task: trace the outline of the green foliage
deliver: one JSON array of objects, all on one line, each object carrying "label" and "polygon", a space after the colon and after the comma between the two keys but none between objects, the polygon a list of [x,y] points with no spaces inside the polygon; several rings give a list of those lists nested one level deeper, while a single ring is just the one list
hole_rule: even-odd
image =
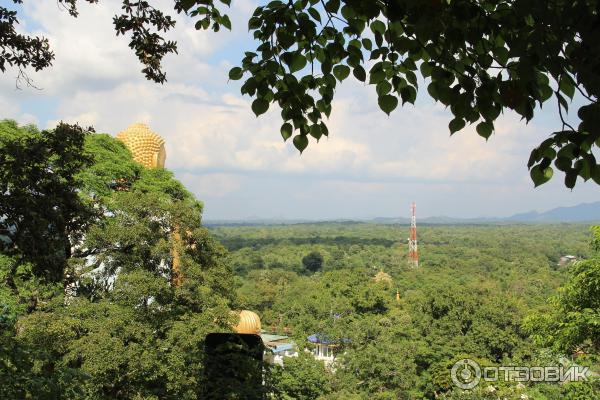
[{"label": "green foliage", "polygon": [[[330,116],[337,85],[353,74],[357,80],[375,86],[379,108],[389,115],[400,102],[415,104],[419,84],[425,84],[430,97],[449,108],[453,115],[449,128],[451,134],[475,123],[477,133],[487,140],[494,133],[494,123],[501,113],[511,109],[527,121],[533,118],[537,108],[553,100],[562,124],[532,152],[528,163],[535,186],[546,183],[552,176],[551,163],[564,174],[565,186],[572,189],[579,178],[600,183],[600,167],[592,150],[600,144],[600,81],[598,77],[600,45],[596,39],[600,33],[597,23],[598,0],[548,2],[544,0],[493,1],[445,0],[387,2],[367,0],[311,0],[285,1],[275,0],[258,5],[248,22],[248,28],[257,45],[255,51],[246,51],[240,65],[229,70],[229,80],[244,80],[240,93],[253,97],[252,110],[257,116],[266,112],[272,103],[279,105],[284,124],[290,124],[297,133],[282,129],[284,139],[294,136],[293,145],[302,153],[308,145],[310,135],[317,139],[328,133],[324,120]],[[143,72],[148,79],[162,83],[167,79],[160,63],[165,55],[177,52],[177,43],[163,38],[163,33],[175,27],[175,20],[155,7],[151,1],[135,2],[124,0],[123,13],[114,17],[116,34],[131,35],[130,46],[143,64]],[[45,39],[28,37],[15,33],[16,12],[0,6],[0,23],[5,27],[2,42],[9,51],[0,54],[0,70],[4,71],[4,64],[41,69],[49,66],[54,56]],[[173,0],[174,9],[194,19],[197,30],[231,28],[231,20],[222,10],[230,5],[230,0]],[[573,127],[564,116],[576,93],[583,103],[577,113],[580,123]],[[73,16],[77,16],[77,0],[61,0]]]},{"label": "green foliage", "polygon": [[305,269],[313,273],[318,271],[322,268],[323,264],[323,256],[317,251],[313,251],[302,258],[302,263]]},{"label": "green foliage", "polygon": [[[409,0],[390,3],[367,1],[307,1],[288,2],[274,1],[257,7],[247,26],[259,44],[254,52],[246,52],[240,67],[235,67],[232,75],[237,79],[245,79],[241,92],[262,101],[279,104],[283,119],[292,124],[302,138],[329,116],[337,83],[343,81],[352,70],[357,79],[375,86],[380,109],[389,115],[400,101],[414,103],[418,87],[417,73],[428,80],[427,91],[432,98],[450,108],[454,118],[449,127],[452,134],[468,123],[475,124],[479,135],[488,140],[494,130],[494,122],[505,109],[512,109],[528,121],[533,118],[536,107],[554,97],[563,123],[561,129],[532,152],[529,164],[536,186],[551,179],[550,163],[554,161],[558,169],[565,173],[565,186],[572,188],[578,176],[600,182],[600,168],[591,150],[600,138],[598,127],[600,82],[593,72],[598,66],[598,59],[583,55],[599,53],[598,44],[592,38],[598,34],[594,21],[595,0],[575,3],[548,3],[544,1],[493,2],[445,1],[436,0],[426,3]],[[562,116],[577,89],[589,103],[579,108],[580,126],[573,129]],[[301,152],[307,146],[298,139],[294,143]],[[538,27],[561,25],[561,30]],[[367,76],[365,69],[368,60],[371,66]]]},{"label": "green foliage", "polygon": [[[19,22],[17,18],[17,12],[8,9],[4,7],[0,7],[0,25],[2,28],[2,34],[0,41],[3,50],[0,53],[0,71],[6,72],[6,65],[15,66],[19,69],[19,78],[27,78],[23,71],[25,67],[31,66],[37,71],[45,68],[51,65],[54,55],[50,49],[48,40],[45,38],[26,36],[17,32],[15,28]],[[14,0],[14,4],[22,1]]]},{"label": "green foliage", "polygon": [[31,263],[32,272],[35,276],[53,282],[61,281],[63,270],[70,255],[73,241],[79,237],[91,218],[92,211],[80,198],[77,192],[78,182],[77,174],[91,164],[91,158],[82,151],[86,133],[79,127],[60,123],[56,129],[40,132],[33,126],[20,127],[13,121],[0,121],[0,236],[0,251],[8,255],[19,255],[25,261]]},{"label": "green foliage", "polygon": [[328,377],[330,374],[326,369],[322,361],[317,361],[310,354],[302,353],[297,357],[286,359],[284,368],[277,366],[273,367],[271,373],[272,384],[275,389],[274,398],[280,400],[311,400],[327,394],[331,391],[330,384]]},{"label": "green foliage", "polygon": [[592,250],[600,254],[600,226],[595,226],[591,228],[592,237],[591,246]]},{"label": "green foliage", "polygon": [[[5,186],[0,213],[6,231],[0,254],[0,326],[0,398],[152,399],[197,399],[202,387],[203,340],[208,332],[230,331],[233,320],[230,310],[236,303],[231,270],[224,264],[225,250],[201,225],[202,205],[165,169],[142,169],[120,142],[108,135],[85,134],[79,129],[61,125],[56,130],[40,132],[32,127],[19,127],[11,122],[2,122],[0,157]],[[29,247],[11,245],[19,239],[19,229],[28,228],[27,235],[42,240],[49,226],[64,215],[72,216],[72,227],[61,239],[69,242],[69,253],[61,252],[61,262],[54,265],[52,280],[47,279],[48,258],[57,250],[34,242]],[[171,284],[174,250],[178,254],[183,282],[178,287]],[[174,229],[179,229],[181,241],[172,240]],[[94,209],[94,213],[74,214],[80,210]]]},{"label": "green foliage", "polygon": [[[518,388],[508,383],[466,392],[453,389],[448,372],[456,359],[467,356],[483,364],[530,365],[543,359],[543,347],[554,347],[548,359],[556,363],[557,351],[569,353],[576,350],[587,353],[580,361],[597,370],[600,297],[599,227],[593,227],[591,249],[584,225],[464,226],[424,226],[420,231],[422,269],[411,269],[406,262],[405,243],[396,241],[408,227],[354,223],[303,224],[290,226],[215,227],[212,234],[201,226],[202,205],[166,169],[142,169],[116,139],[65,126],[46,132],[4,121],[0,126],[0,164],[5,182],[0,256],[0,398],[155,399],[197,399],[202,387],[203,339],[208,332],[229,331],[234,320],[230,309],[249,308],[260,313],[264,328],[293,336],[301,351],[298,358],[286,359],[284,369],[274,367],[266,378],[274,399],[416,398],[479,399],[511,398],[588,399],[598,392],[598,380],[561,385],[539,384]],[[27,227],[35,237],[45,237],[50,225],[35,220],[55,221],[69,214],[80,220],[52,247],[13,246],[20,228]],[[302,349],[313,349],[306,336],[316,334],[330,342],[336,359],[330,371]],[[48,279],[46,260],[55,260],[55,248],[64,251],[64,240],[71,245],[54,266],[54,279]],[[174,253],[179,257],[183,280],[180,286],[171,284]],[[560,255],[576,254],[581,260],[565,269],[557,266]],[[560,285],[564,287],[548,306],[545,301]],[[392,278],[375,281],[376,273],[385,270]],[[383,28],[377,23],[372,28],[375,34]],[[33,218],[23,225],[23,214]],[[231,250],[229,256],[217,237]],[[182,240],[173,240],[175,228]],[[234,281],[229,263],[238,274]],[[51,183],[61,190],[49,190]],[[386,94],[385,84],[378,89]]]},{"label": "green foliage", "polygon": [[106,134],[96,134],[92,135],[87,135],[85,139],[85,149],[89,154],[95,158],[94,163],[79,173],[78,177],[82,184],[83,191],[93,197],[97,196],[102,197],[110,196],[115,189],[127,189],[137,179],[142,172],[142,167],[133,161],[130,153],[123,143]]},{"label": "green foliage", "polygon": [[591,228],[593,234],[592,248],[595,252],[591,258],[577,262],[571,266],[569,282],[561,290],[559,294],[551,299],[552,312],[539,315],[531,315],[525,322],[525,327],[537,343],[543,346],[552,347],[559,351],[568,352],[579,350],[596,353],[600,350],[600,252],[594,247],[598,237],[598,226]]},{"label": "green foliage", "polygon": [[[589,257],[587,227],[582,225],[446,226],[423,226],[420,231],[422,269],[411,269],[406,261],[406,244],[397,240],[407,234],[407,226],[358,223],[323,223],[270,226],[220,226],[211,228],[215,235],[230,250],[229,261],[236,272],[239,298],[246,308],[255,310],[260,314],[264,329],[281,334],[291,334],[300,348],[313,349],[306,336],[319,333],[336,344],[335,374],[327,376],[331,392],[322,399],[371,398],[403,398],[494,399],[498,398],[519,399],[522,394],[557,400],[577,385],[536,384],[517,391],[514,382],[496,386],[495,392],[489,392],[486,384],[471,392],[455,390],[450,377],[450,369],[457,359],[467,357],[477,360],[483,365],[557,365],[559,356],[540,361],[538,355],[543,349],[531,341],[521,324],[527,314],[548,315],[546,299],[568,279],[569,269],[557,266],[560,256],[566,254]],[[320,273],[308,275],[299,266],[306,254],[317,250],[325,260]],[[391,275],[392,281],[375,281],[374,277],[381,269]],[[400,301],[395,301],[396,287],[400,294]],[[594,386],[583,386],[582,390],[592,390]]]}]

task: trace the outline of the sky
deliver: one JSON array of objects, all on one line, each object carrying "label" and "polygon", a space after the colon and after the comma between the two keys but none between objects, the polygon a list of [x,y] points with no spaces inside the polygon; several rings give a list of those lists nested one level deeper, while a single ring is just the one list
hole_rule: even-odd
[{"label": "sky", "polygon": [[[375,89],[350,78],[338,86],[328,127],[330,135],[317,143],[313,139],[302,155],[280,137],[280,112],[274,107],[257,119],[251,111],[251,99],[240,95],[240,82],[228,82],[228,69],[240,64],[244,51],[254,50],[246,22],[258,3],[251,0],[235,0],[229,13],[233,24],[233,31],[210,32],[196,31],[190,19],[178,15],[176,28],[167,36],[178,41],[179,55],[167,55],[164,64],[168,82],[162,85],[146,81],[140,71],[142,67],[129,47],[127,38],[113,33],[112,17],[119,12],[120,0],[103,0],[95,6],[81,1],[79,18],[73,18],[53,0],[35,0],[18,7],[21,32],[47,37],[56,56],[52,68],[29,74],[37,87],[15,87],[16,71],[10,70],[0,76],[0,116],[50,129],[60,120],[95,127],[96,131],[115,135],[132,123],[143,122],[166,139],[167,166],[205,205],[204,220],[264,218],[291,219],[321,219],[391,217],[408,217],[411,202],[416,201],[418,216],[500,217],[531,210],[543,211],[560,206],[568,206],[600,200],[598,185],[580,180],[573,191],[564,187],[561,175],[557,173],[551,182],[534,189],[526,165],[530,151],[560,125],[553,105],[539,111],[528,125],[512,112],[502,115],[496,123],[496,132],[487,142],[477,135],[473,125],[450,137],[447,125],[452,117],[450,111],[429,99],[422,83],[416,104],[397,108],[389,117],[378,109]],[[159,7],[169,11],[170,0],[158,0]],[[12,0],[0,0],[0,5],[15,9]]]}]

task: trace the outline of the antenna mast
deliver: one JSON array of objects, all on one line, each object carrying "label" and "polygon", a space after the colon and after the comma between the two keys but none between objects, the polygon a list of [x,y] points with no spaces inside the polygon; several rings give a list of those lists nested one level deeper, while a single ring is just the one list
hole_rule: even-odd
[{"label": "antenna mast", "polygon": [[413,201],[411,208],[412,214],[411,219],[410,236],[408,240],[409,252],[409,261],[415,269],[419,266],[419,259],[417,239],[416,224],[416,205]]}]

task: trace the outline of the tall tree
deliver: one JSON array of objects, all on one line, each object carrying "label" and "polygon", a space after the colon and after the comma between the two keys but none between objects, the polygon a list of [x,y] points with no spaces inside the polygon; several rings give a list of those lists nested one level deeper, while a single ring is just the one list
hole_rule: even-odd
[{"label": "tall tree", "polygon": [[[379,106],[387,115],[401,103],[415,103],[420,76],[428,81],[427,94],[451,109],[454,118],[448,124],[452,135],[468,124],[476,124],[476,132],[487,140],[494,131],[494,123],[503,111],[513,110],[528,122],[534,117],[536,108],[552,100],[561,121],[555,132],[532,151],[528,164],[535,186],[551,180],[555,168],[563,173],[565,185],[573,189],[578,177],[600,183],[600,167],[592,150],[600,144],[600,74],[600,45],[596,39],[600,34],[600,4],[598,0],[568,1],[521,0],[509,1],[432,0],[425,3],[417,0],[307,0],[285,1],[276,0],[257,7],[247,25],[258,45],[255,51],[246,52],[241,64],[228,72],[231,79],[245,79],[241,92],[254,98],[251,108],[256,115],[264,114],[273,103],[281,107],[281,134],[285,141],[293,136],[293,144],[301,153],[308,145],[310,136],[317,140],[329,133],[324,121],[330,114],[337,84],[351,76],[376,88]],[[160,36],[175,26],[175,21],[149,1],[123,0],[123,14],[114,17],[116,33],[130,35],[130,46],[144,65],[143,74],[154,82],[165,82],[166,76],[160,64],[164,56],[177,51],[176,43]],[[49,66],[54,56],[45,39],[17,34],[14,27],[18,22],[16,12],[0,6],[0,70],[6,64],[41,69]],[[230,19],[222,10],[232,0],[173,0],[174,10],[197,20],[196,29],[231,29]],[[584,103],[577,112],[579,125],[569,122],[565,114],[576,92]],[[73,16],[77,15],[77,0],[59,0]]]},{"label": "tall tree", "polygon": [[71,249],[80,237],[91,219],[92,211],[78,194],[78,174],[93,162],[90,155],[82,151],[86,134],[80,127],[60,123],[55,130],[41,131],[31,126],[21,128],[11,121],[0,122],[0,239],[0,249],[4,254],[17,257],[20,261],[14,263],[15,269],[21,263],[30,262],[34,275],[52,282],[61,282],[66,263],[71,254]]},{"label": "tall tree", "polygon": [[[36,154],[19,162],[29,165],[15,171],[15,177],[4,174],[10,183],[21,178],[22,187],[16,184],[2,193],[8,198],[2,219],[8,230],[20,229],[21,214],[29,211],[28,236],[45,238],[54,220],[70,214],[72,203],[96,211],[73,221],[78,240],[71,240],[72,251],[67,254],[59,240],[60,263],[47,264],[57,250],[53,247],[41,247],[29,254],[29,247],[11,245],[18,237],[10,230],[3,240],[8,241],[0,250],[0,376],[5,383],[0,390],[2,398],[157,399],[197,399],[202,387],[203,340],[208,332],[231,330],[235,300],[231,270],[224,264],[225,250],[201,225],[202,204],[164,169],[146,169],[134,162],[124,145],[110,135],[84,134],[76,128],[56,149],[37,145],[30,148],[11,144],[32,143],[30,135],[43,144],[57,136],[62,128],[42,133],[31,127],[19,127],[12,122],[2,122],[0,128],[9,129],[11,141],[0,149],[3,168],[17,164],[18,155]],[[171,285],[173,246],[177,249],[184,278],[180,285]],[[94,158],[80,168],[69,168],[80,157],[85,160],[93,152]],[[182,240],[173,240],[173,228],[179,226]],[[52,265],[52,280],[46,278],[48,265]],[[21,195],[21,206],[9,197]],[[51,185],[45,181],[56,183],[55,191],[45,189]],[[54,219],[43,219],[46,208]],[[42,200],[52,202],[47,208]],[[70,140],[81,139],[71,146]],[[69,239],[76,237],[69,231]]]},{"label": "tall tree", "polygon": [[308,254],[302,258],[302,263],[305,269],[313,273],[318,271],[322,269],[324,259],[322,255],[317,251],[313,251]]},{"label": "tall tree", "polygon": [[525,322],[525,327],[537,343],[543,346],[552,347],[556,350],[569,353],[579,350],[597,355],[600,351],[600,250],[596,247],[600,240],[600,231],[599,226],[591,227],[592,237],[591,245],[594,253],[589,259],[578,261],[570,267],[570,278],[568,282],[560,291],[558,295],[550,299],[551,311],[544,313],[537,313],[530,316]]}]

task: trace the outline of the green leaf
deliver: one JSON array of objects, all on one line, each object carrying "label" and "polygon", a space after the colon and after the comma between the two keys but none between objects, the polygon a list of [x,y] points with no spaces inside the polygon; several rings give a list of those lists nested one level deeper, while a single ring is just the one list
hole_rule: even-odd
[{"label": "green leaf", "polygon": [[416,101],[417,90],[412,86],[409,85],[404,87],[400,90],[400,94],[402,99],[403,105],[406,101],[412,104]]},{"label": "green leaf", "polygon": [[384,80],[377,84],[376,89],[378,96],[382,96],[387,94],[391,92],[392,86],[387,80]]},{"label": "green leaf", "polygon": [[238,80],[242,78],[243,74],[243,72],[241,68],[239,67],[233,67],[229,72],[229,79],[234,80]]},{"label": "green leaf", "polygon": [[320,138],[322,134],[321,130],[320,125],[316,124],[313,124],[310,129],[310,135],[317,139],[317,140],[320,139]]},{"label": "green leaf", "polygon": [[386,30],[386,26],[383,21],[377,20],[376,20],[371,23],[370,27],[374,34],[375,33],[379,33],[383,35],[384,34]]},{"label": "green leaf", "polygon": [[325,10],[331,13],[337,13],[338,10],[340,6],[340,0],[330,0],[325,3]]},{"label": "green leaf", "polygon": [[572,166],[572,162],[569,158],[561,157],[556,158],[556,159],[554,163],[557,168],[562,171],[568,171]]},{"label": "green leaf", "polygon": [[191,7],[195,5],[196,1],[194,0],[182,0],[179,5],[181,6],[183,10],[187,12]]},{"label": "green leaf", "polygon": [[308,138],[304,135],[296,135],[293,140],[293,145],[297,148],[301,154],[308,145]]},{"label": "green leaf", "polygon": [[382,111],[389,115],[397,106],[398,104],[398,98],[392,95],[386,95],[378,97],[378,101],[379,107],[380,107]]},{"label": "green leaf", "polygon": [[269,102],[261,98],[256,98],[253,102],[251,107],[256,116],[263,114],[268,110],[269,106]]},{"label": "green leaf", "polygon": [[369,83],[372,84],[377,84],[382,81],[386,78],[386,73],[383,71],[379,70],[377,71],[372,71],[370,72],[370,76]]},{"label": "green leaf", "polygon": [[459,131],[465,127],[466,123],[464,119],[457,117],[450,121],[449,126],[449,130],[450,128],[451,135],[458,131]]},{"label": "green leaf", "polygon": [[591,176],[591,177],[596,184],[600,185],[600,165],[596,165],[592,167]]},{"label": "green leaf", "polygon": [[307,60],[305,56],[301,54],[296,53],[293,57],[290,64],[289,63],[290,72],[296,72],[302,69],[306,66],[307,62]]},{"label": "green leaf", "polygon": [[562,106],[566,112],[567,110],[568,112],[568,103],[566,99],[561,95],[558,93],[556,93],[556,97],[557,97],[559,102],[559,106]]},{"label": "green leaf", "polygon": [[348,66],[344,65],[336,65],[333,69],[333,73],[336,78],[341,82],[342,81],[348,77],[350,73],[350,69]]},{"label": "green leaf", "polygon": [[223,26],[229,30],[231,30],[232,25],[231,24],[230,18],[226,15],[223,15],[221,19],[221,23]]},{"label": "green leaf", "polygon": [[422,62],[420,66],[420,70],[423,77],[425,78],[431,76],[432,68],[429,64],[428,62]]},{"label": "green leaf", "polygon": [[552,88],[548,85],[541,85],[539,86],[541,101],[544,102],[550,98],[552,96],[553,92]]},{"label": "green leaf", "polygon": [[574,97],[575,91],[575,86],[570,78],[566,77],[564,77],[560,80],[559,87],[560,91],[572,99]]},{"label": "green leaf", "polygon": [[565,177],[564,183],[567,188],[572,189],[575,187],[578,174],[576,170],[574,169],[570,169],[572,170],[567,171]]},{"label": "green leaf", "polygon": [[532,180],[533,180],[535,187],[539,186],[545,183],[551,179],[553,175],[553,169],[550,167],[548,167],[543,170],[541,169],[540,165],[536,165],[531,169],[530,174]]},{"label": "green leaf", "polygon": [[253,17],[249,19],[248,26],[248,30],[255,30],[260,28],[262,24],[263,21],[259,18],[257,17]]},{"label": "green leaf", "polygon": [[365,69],[361,66],[359,65],[353,69],[353,73],[354,75],[359,81],[364,82],[365,82],[366,78],[366,73]]},{"label": "green leaf", "polygon": [[365,37],[362,41],[363,46],[366,50],[371,51],[372,49],[372,41],[370,39],[366,38]]},{"label": "green leaf", "polygon": [[493,131],[494,128],[493,123],[486,121],[482,121],[477,125],[476,129],[478,134],[483,137],[487,140],[491,135]]},{"label": "green leaf", "polygon": [[284,123],[281,127],[280,131],[282,136],[284,140],[285,141],[291,137],[292,135],[293,130],[293,126],[289,123]]},{"label": "green leaf", "polygon": [[600,147],[600,104],[591,104],[580,107],[578,111],[578,115],[582,122],[579,128],[594,135],[596,145]]},{"label": "green leaf", "polygon": [[321,17],[319,13],[315,8],[311,7],[308,10],[308,12],[313,18],[319,22],[321,22]]},{"label": "green leaf", "polygon": [[429,94],[433,99],[437,101],[439,98],[439,94],[437,90],[437,84],[436,82],[432,82],[428,85],[427,90]]}]

